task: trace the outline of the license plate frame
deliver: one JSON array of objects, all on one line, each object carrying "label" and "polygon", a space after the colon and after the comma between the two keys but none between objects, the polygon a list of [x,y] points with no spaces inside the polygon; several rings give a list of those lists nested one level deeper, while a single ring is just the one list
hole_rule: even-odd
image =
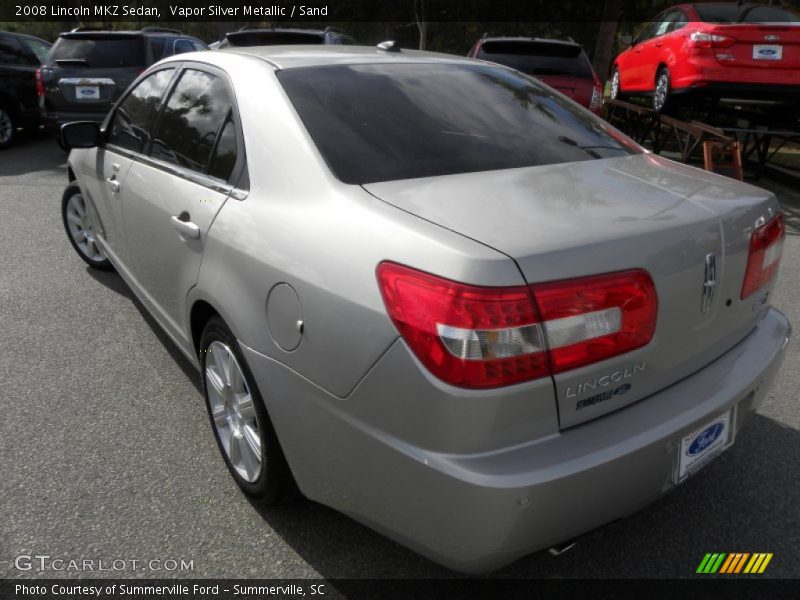
[{"label": "license plate frame", "polygon": [[783,46],[779,44],[754,44],[753,49],[752,56],[754,60],[777,61],[782,60],[782,54]]},{"label": "license plate frame", "polygon": [[75,88],[76,99],[81,100],[100,100],[100,85],[77,85]]},{"label": "license plate frame", "polygon": [[[731,408],[704,422],[703,424],[682,436],[678,444],[678,453],[675,463],[673,478],[674,484],[680,484],[699,471],[733,444],[735,439],[736,407]],[[721,431],[716,431],[717,426],[721,426]]]}]

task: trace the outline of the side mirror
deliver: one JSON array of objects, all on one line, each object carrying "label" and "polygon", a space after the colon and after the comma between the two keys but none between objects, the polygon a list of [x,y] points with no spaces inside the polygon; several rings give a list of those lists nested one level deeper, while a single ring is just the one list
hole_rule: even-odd
[{"label": "side mirror", "polygon": [[100,145],[100,128],[97,123],[88,121],[75,122],[67,123],[61,126],[61,139],[64,146],[67,150],[75,148],[91,148]]},{"label": "side mirror", "polygon": [[622,35],[618,37],[620,41],[624,46],[632,46],[634,42],[632,36],[630,35]]}]

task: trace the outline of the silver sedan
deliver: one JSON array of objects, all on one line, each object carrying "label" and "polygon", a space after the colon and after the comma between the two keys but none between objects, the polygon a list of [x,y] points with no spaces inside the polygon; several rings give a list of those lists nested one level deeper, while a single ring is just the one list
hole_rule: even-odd
[{"label": "silver sedan", "polygon": [[212,430],[231,475],[246,494],[265,504],[284,502],[297,492],[339,510],[452,569],[477,573],[496,569],[532,551],[555,546],[644,506],[685,481],[731,445],[768,392],[790,335],[790,324],[770,303],[785,234],[781,208],[770,192],[649,154],[612,127],[546,85],[505,67],[450,56],[412,52],[385,45],[378,47],[272,47],[180,55],[156,64],[138,78],[101,124],[73,123],[62,129],[63,142],[72,149],[62,213],[69,240],[90,267],[116,269],[177,346],[200,370]]}]

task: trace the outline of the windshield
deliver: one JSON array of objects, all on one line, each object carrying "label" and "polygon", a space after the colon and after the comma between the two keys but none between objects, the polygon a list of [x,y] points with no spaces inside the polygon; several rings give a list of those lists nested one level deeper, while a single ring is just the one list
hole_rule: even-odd
[{"label": "windshield", "polygon": [[522,41],[488,41],[483,44],[475,57],[508,66],[530,75],[561,75],[592,80],[593,77],[590,64],[581,47],[576,45]]},{"label": "windshield", "polygon": [[357,184],[617,157],[640,152],[640,148],[595,116],[535,80],[504,68],[485,65],[423,64],[343,65],[289,69],[276,74],[314,141],[336,177],[346,183]]},{"label": "windshield", "polygon": [[91,68],[138,67],[145,65],[142,38],[136,37],[96,38],[82,38],[61,38],[56,42],[49,59],[58,63],[67,61],[72,62],[82,63]]}]

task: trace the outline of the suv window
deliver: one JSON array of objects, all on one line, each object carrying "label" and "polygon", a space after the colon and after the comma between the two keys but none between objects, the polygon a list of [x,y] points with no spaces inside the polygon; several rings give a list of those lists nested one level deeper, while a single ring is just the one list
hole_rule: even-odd
[{"label": "suv window", "polygon": [[531,78],[509,70],[487,65],[459,65],[393,63],[293,68],[275,73],[332,172],[344,183],[355,184],[562,163],[629,155],[640,151],[601,120],[590,115],[543,84]]},{"label": "suv window", "polygon": [[205,72],[187,68],[174,88],[162,112],[152,144],[150,154],[155,158],[203,173],[207,170],[217,136],[232,106],[232,98],[225,83],[221,78]]},{"label": "suv window", "polygon": [[174,73],[174,69],[164,69],[156,72],[141,81],[124,100],[114,114],[109,130],[107,142],[135,152],[142,152],[149,142],[149,130],[161,99]]},{"label": "suv window", "polygon": [[510,40],[508,41],[487,41],[483,43],[476,57],[508,66],[530,75],[564,75],[586,79],[593,79],[592,70],[588,59],[580,46],[569,44]]},{"label": "suv window", "polygon": [[194,51],[194,48],[190,41],[185,39],[177,39],[174,44],[174,54],[178,54],[190,52]]},{"label": "suv window", "polygon": [[10,64],[19,65],[30,64],[28,57],[22,45],[17,38],[9,36],[0,36],[0,64]]},{"label": "suv window", "polygon": [[31,38],[24,38],[23,42],[28,48],[33,55],[35,55],[39,63],[44,64],[48,53],[52,45],[39,40]]},{"label": "suv window", "polygon": [[148,42],[153,63],[158,62],[161,58],[165,57],[166,45],[166,40],[163,38],[154,38],[149,38]]},{"label": "suv window", "polygon": [[144,48],[141,37],[118,37],[59,38],[54,47],[49,60],[56,61],[83,61],[88,67],[95,68],[130,67],[145,66]]}]

